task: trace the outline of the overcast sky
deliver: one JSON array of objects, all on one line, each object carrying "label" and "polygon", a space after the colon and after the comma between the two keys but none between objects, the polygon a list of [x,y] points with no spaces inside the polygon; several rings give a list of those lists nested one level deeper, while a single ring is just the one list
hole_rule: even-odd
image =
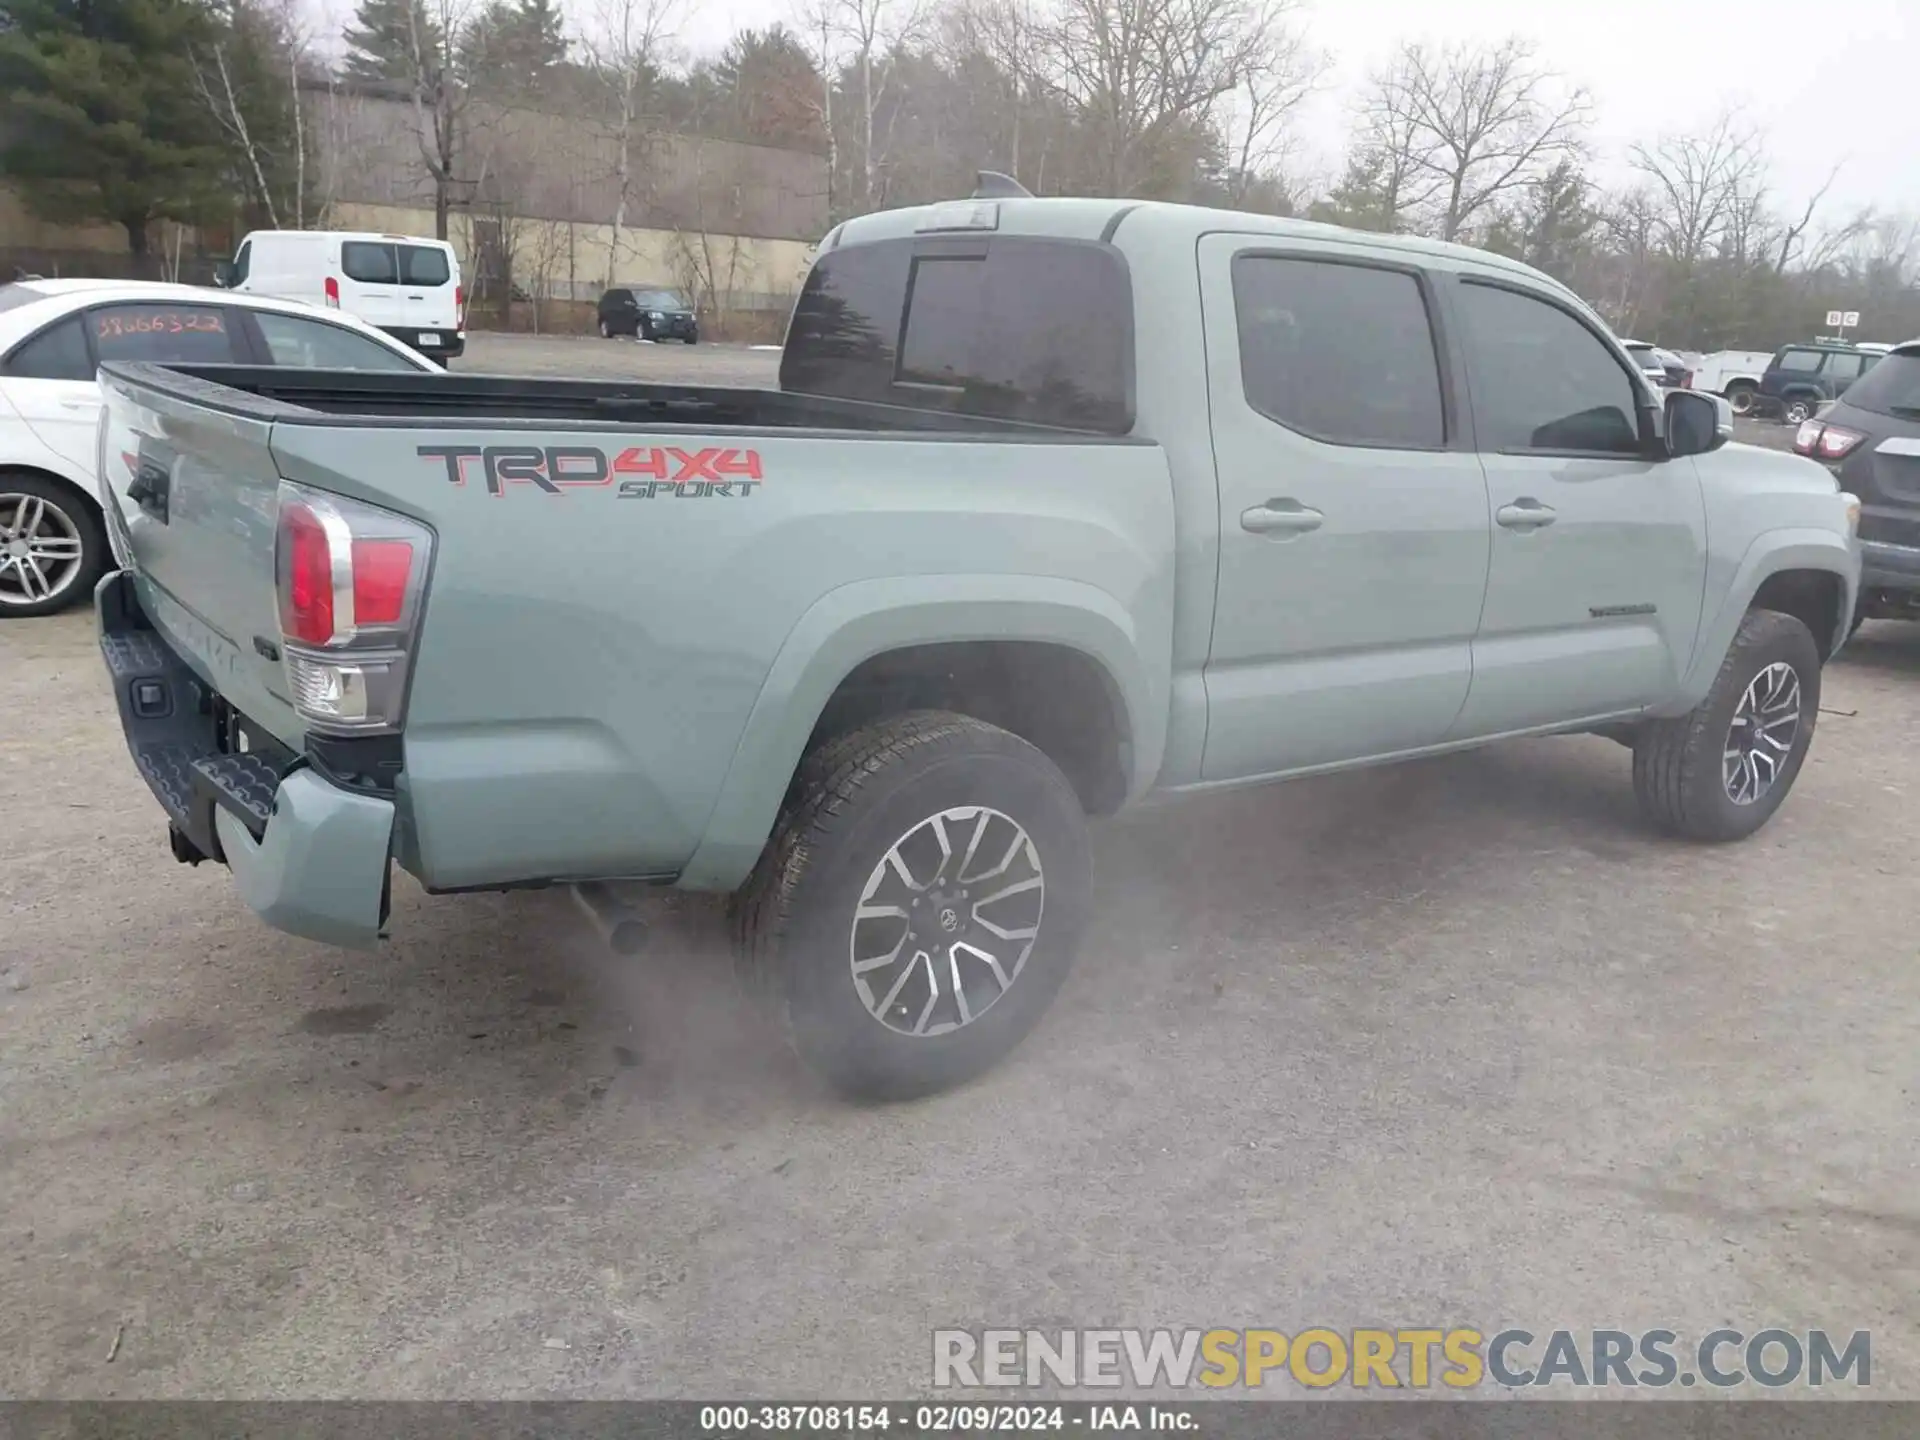
[{"label": "overcast sky", "polygon": [[[1309,0],[1304,14],[1313,44],[1334,56],[1334,70],[1300,122],[1300,154],[1293,168],[1322,176],[1336,173],[1344,154],[1348,112],[1357,89],[1402,39],[1495,41],[1515,33],[1535,40],[1541,60],[1587,86],[1595,99],[1597,164],[1603,177],[1616,178],[1624,147],[1631,140],[1703,126],[1727,103],[1736,103],[1766,133],[1779,205],[1798,205],[1823,182],[1836,160],[1843,165],[1830,197],[1835,214],[1870,204],[1881,210],[1920,210],[1920,0],[1852,0],[1814,5],[1802,0],[1358,0]],[[698,10],[679,32],[690,49],[713,50],[741,25],[763,26],[790,16],[793,0],[694,0]]]}]

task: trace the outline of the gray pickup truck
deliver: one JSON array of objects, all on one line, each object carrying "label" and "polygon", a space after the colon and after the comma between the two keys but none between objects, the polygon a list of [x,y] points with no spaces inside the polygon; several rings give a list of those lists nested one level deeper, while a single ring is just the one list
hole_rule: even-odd
[{"label": "gray pickup truck", "polygon": [[1010,1051],[1059,989],[1090,911],[1088,821],[1159,791],[1197,791],[1434,754],[1513,736],[1598,731],[1632,746],[1634,788],[1655,826],[1696,840],[1736,840],[1763,825],[1793,785],[1814,731],[1823,664],[1843,641],[1858,585],[1854,500],[1812,461],[1732,444],[1725,401],[1681,390],[1658,398],[1605,327],[1565,288],[1515,263],[1460,247],[1173,205],[1010,197],[904,210],[849,221],[826,238],[790,321],[777,391],[519,379],[106,366],[100,470],[130,501],[106,506],[121,567],[97,591],[101,644],[135,760],[167,814],[176,857],[226,863],[245,902],[276,927],[347,946],[382,935],[395,862],[433,893],[568,884],[613,939],[633,932],[613,881],[731,892],[741,958],[805,1060],[848,1093],[900,1097],[957,1083]]}]

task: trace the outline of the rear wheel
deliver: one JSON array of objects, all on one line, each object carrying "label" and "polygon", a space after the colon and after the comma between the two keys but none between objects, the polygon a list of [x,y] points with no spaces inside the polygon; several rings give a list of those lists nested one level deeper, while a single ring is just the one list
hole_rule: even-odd
[{"label": "rear wheel", "polygon": [[919,712],[882,721],[826,743],[804,762],[792,796],[751,879],[734,901],[734,915],[743,969],[755,989],[773,1006],[800,1058],[844,1094],[896,1100],[938,1091],[978,1075],[1009,1053],[1035,1025],[1065,979],[1088,914],[1091,856],[1079,799],[1056,766],[1025,740],[972,718],[944,712]]},{"label": "rear wheel", "polygon": [[1757,392],[1756,387],[1749,383],[1737,382],[1726,389],[1726,397],[1734,414],[1741,416],[1749,415],[1753,411]]},{"label": "rear wheel", "polygon": [[40,476],[0,473],[0,618],[50,615],[86,600],[107,564],[109,551],[102,521],[95,507],[73,488]]},{"label": "rear wheel", "polygon": [[1810,631],[1799,619],[1779,612],[1757,609],[1747,612],[1707,697],[1688,715],[1643,723],[1639,728],[1634,749],[1634,786],[1643,812],[1662,830],[1699,841],[1722,842],[1744,838],[1763,826],[1787,796],[1804,761],[1817,718],[1821,682],[1820,653]]},{"label": "rear wheel", "polygon": [[604,339],[610,339],[614,338],[614,333],[611,326],[606,320],[602,319],[598,324],[599,335]]},{"label": "rear wheel", "polygon": [[1817,402],[1813,397],[1799,396],[1786,400],[1782,417],[1787,424],[1797,425],[1811,418],[1817,408]]}]

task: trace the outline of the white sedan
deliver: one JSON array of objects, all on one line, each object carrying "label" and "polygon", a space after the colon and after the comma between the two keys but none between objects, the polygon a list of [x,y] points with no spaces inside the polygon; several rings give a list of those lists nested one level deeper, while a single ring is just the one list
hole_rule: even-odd
[{"label": "white sedan", "polygon": [[439,373],[429,361],[353,317],[291,301],[182,285],[110,280],[32,280],[0,287],[0,619],[48,614],[85,601],[111,559],[101,513],[94,457],[100,400],[95,376],[101,362],[115,360]]}]

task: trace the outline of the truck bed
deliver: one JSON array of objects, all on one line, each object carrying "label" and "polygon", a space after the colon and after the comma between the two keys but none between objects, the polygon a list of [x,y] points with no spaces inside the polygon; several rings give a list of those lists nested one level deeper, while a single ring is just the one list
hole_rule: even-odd
[{"label": "truck bed", "polygon": [[461,373],[391,373],[226,365],[174,366],[131,364],[108,367],[158,391],[175,394],[211,409],[266,420],[288,417],[289,408],[305,411],[301,423],[324,423],[321,417],[336,417],[359,425],[385,418],[401,423],[484,422],[492,429],[585,422],[601,427],[633,423],[686,425],[701,428],[806,429],[924,433],[1068,435],[1084,439],[1086,432],[1066,431],[1027,422],[757,388],[675,385],[636,381],[541,378]]}]

